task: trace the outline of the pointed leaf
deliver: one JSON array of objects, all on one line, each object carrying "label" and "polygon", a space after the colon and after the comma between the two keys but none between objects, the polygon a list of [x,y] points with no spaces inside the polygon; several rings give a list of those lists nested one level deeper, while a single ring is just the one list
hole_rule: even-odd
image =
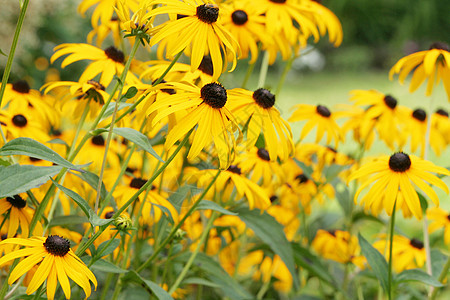
[{"label": "pointed leaf", "polygon": [[330,285],[331,287],[335,287],[335,282],[333,277],[322,264],[320,260],[315,256],[307,249],[303,247],[296,243],[292,243],[292,246],[294,253],[295,262],[300,266]]},{"label": "pointed leaf", "polygon": [[277,220],[265,212],[261,213],[257,210],[250,210],[246,208],[242,208],[236,211],[239,217],[248,227],[254,231],[255,235],[259,237],[264,242],[281,258],[290,272],[293,278],[294,285],[297,289],[299,286],[299,281],[295,267],[294,256],[291,245],[285,235],[282,225],[276,221]]},{"label": "pointed leaf", "polygon": [[21,165],[16,164],[9,166],[0,168],[0,198],[11,196],[28,191],[33,188],[36,188],[44,184],[53,176],[59,173],[62,168],[63,167],[57,166],[46,167],[30,165]]},{"label": "pointed leaf", "polygon": [[375,275],[379,280],[384,291],[387,292],[388,290],[388,265],[385,259],[381,253],[377,250],[360,234],[358,234],[359,243],[361,247],[361,251],[366,258]]},{"label": "pointed leaf", "polygon": [[62,157],[57,153],[51,149],[44,145],[30,138],[21,137],[12,140],[0,148],[0,156],[17,155],[24,155],[44,160],[49,161],[61,166],[65,167],[69,169],[76,170],[81,172],[82,170],[78,168],[74,165]]},{"label": "pointed leaf", "polygon": [[147,280],[142,277],[137,273],[135,271],[131,271],[125,276],[129,279],[131,279],[140,283],[140,284],[144,284],[153,292],[157,299],[162,300],[173,300],[173,298],[169,295],[167,291],[166,291],[161,287],[157,284],[149,280]]},{"label": "pointed leaf", "polygon": [[141,148],[156,158],[160,161],[164,163],[164,160],[156,153],[151,144],[149,138],[140,132],[134,129],[130,128],[113,128],[113,132],[116,134],[121,136],[134,143]]},{"label": "pointed leaf", "polygon": [[132,86],[133,87],[130,87],[124,95],[123,94],[121,101],[123,101],[122,99],[130,99],[132,98],[137,94],[138,90],[136,87]]},{"label": "pointed leaf", "polygon": [[82,224],[88,222],[88,220],[87,218],[83,216],[73,215],[67,215],[65,216],[59,216],[53,217],[49,225],[51,227],[56,226],[69,225]]},{"label": "pointed leaf", "polygon": [[199,210],[212,210],[217,211],[225,215],[231,215],[235,216],[239,214],[232,212],[222,207],[214,202],[207,200],[202,200],[199,204],[196,209]]},{"label": "pointed leaf", "polygon": [[[101,119],[102,121],[108,118],[113,114],[115,106],[115,102],[110,102],[110,103],[106,109],[104,114]],[[120,105],[119,106],[117,111],[119,111],[125,108],[132,106],[132,104],[130,103],[122,102],[118,104]]]},{"label": "pointed leaf", "polygon": [[95,270],[107,273],[116,273],[114,274],[126,273],[129,271],[127,270],[121,269],[121,268],[110,262],[102,259],[97,259],[99,260],[95,261],[91,267],[94,271]]},{"label": "pointed leaf", "polygon": [[109,240],[106,241],[100,244],[97,250],[97,253],[101,253],[102,258],[103,257],[112,253],[120,244],[120,239],[114,239],[108,246]]},{"label": "pointed leaf", "polygon": [[[87,172],[79,173],[73,173],[87,183],[96,191],[97,189],[99,179],[98,175],[95,174],[89,171],[85,171]],[[102,183],[102,184],[100,192],[100,197],[101,199],[105,199],[108,193],[103,182]]]},{"label": "pointed leaf", "polygon": [[440,282],[422,270],[418,269],[409,269],[411,270],[406,270],[402,272],[395,277],[394,282],[397,284],[402,282],[413,281],[418,281],[431,286],[436,287],[443,287],[444,285]]}]

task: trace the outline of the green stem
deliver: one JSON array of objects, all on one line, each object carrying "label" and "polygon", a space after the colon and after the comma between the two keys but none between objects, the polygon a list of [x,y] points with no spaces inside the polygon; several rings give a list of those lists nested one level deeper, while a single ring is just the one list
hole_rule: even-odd
[{"label": "green stem", "polygon": [[[439,282],[444,283],[444,281],[447,277],[450,267],[450,255],[447,259],[447,261],[442,270],[438,278],[438,280]],[[439,288],[434,288],[433,291],[432,291],[429,299],[432,300],[434,300],[436,297],[439,290]]]},{"label": "green stem", "polygon": [[269,62],[269,52],[265,50],[261,66],[258,83],[258,88],[263,88],[265,84],[265,80],[266,80]]},{"label": "green stem", "polygon": [[392,268],[393,260],[392,254],[393,250],[393,242],[394,230],[395,222],[396,206],[396,202],[395,200],[393,210],[390,223],[389,244],[389,255],[388,276],[388,299],[390,300],[394,298],[392,298],[393,288]]},{"label": "green stem", "polygon": [[141,271],[150,264],[153,260],[164,248],[172,239],[175,235],[178,229],[183,225],[185,221],[192,213],[203,199],[207,193],[213,185],[217,179],[221,171],[219,169],[216,175],[197,200],[190,208],[184,216],[177,225],[173,227],[167,238],[163,241],[150,257],[136,270],[138,273]]},{"label": "green stem", "polygon": [[15,32],[8,57],[4,72],[3,71],[2,83],[0,89],[0,108],[2,105],[2,101],[6,87],[9,77],[11,70],[14,57],[16,48],[17,46],[19,37],[25,16],[29,2],[29,0],[24,0],[22,5],[17,23]]},{"label": "green stem", "polygon": [[87,116],[90,109],[90,98],[86,103],[85,107],[79,122],[77,128],[74,138],[73,138],[71,146],[69,151],[67,155],[67,157],[70,157],[72,154],[75,148],[76,143],[80,132],[85,122]]},{"label": "green stem", "polygon": [[96,261],[102,257],[102,254],[107,248],[115,239],[118,234],[119,234],[119,230],[117,230],[113,236],[110,239],[104,247],[97,253],[96,253],[95,257],[92,257],[92,258],[88,265],[88,268],[93,265]]},{"label": "green stem", "polygon": [[279,96],[279,94],[283,86],[288,73],[290,73],[289,72],[296,57],[295,55],[292,55],[288,60],[286,63],[285,67],[278,83],[275,93],[276,96]]},{"label": "green stem", "polygon": [[241,86],[244,90],[246,88],[248,81],[251,76],[251,75],[253,72],[256,62],[249,64],[247,71]]},{"label": "green stem", "polygon": [[209,234],[209,232],[213,225],[213,223],[216,217],[216,213],[217,212],[213,211],[211,217],[210,217],[206,226],[194,251],[191,255],[187,262],[184,266],[181,272],[177,278],[175,282],[170,289],[168,293],[171,294],[177,289],[181,282],[184,278],[189,270],[199,252],[201,247],[205,242]]}]

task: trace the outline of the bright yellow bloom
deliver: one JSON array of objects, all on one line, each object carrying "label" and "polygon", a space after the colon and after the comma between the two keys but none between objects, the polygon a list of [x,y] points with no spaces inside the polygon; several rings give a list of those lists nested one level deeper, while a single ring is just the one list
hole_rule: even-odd
[{"label": "bright yellow bloom", "polygon": [[429,228],[429,232],[431,233],[436,231],[442,228],[444,228],[444,241],[446,245],[450,244],[450,213],[440,208],[431,208],[427,210],[427,215],[430,221]]},{"label": "bright yellow bloom", "polygon": [[234,70],[237,61],[236,57],[240,51],[237,42],[229,32],[221,25],[217,21],[219,17],[219,7],[211,0],[206,1],[200,0],[186,0],[182,1],[174,0],[156,0],[151,3],[154,4],[163,3],[165,5],[152,10],[146,15],[147,18],[162,14],[179,14],[184,16],[175,20],[171,20],[158,26],[151,30],[151,34],[154,34],[150,42],[150,47],[160,43],[159,47],[164,47],[166,51],[166,57],[171,59],[180,52],[188,48],[191,56],[191,70],[192,72],[198,68],[204,56],[210,54],[214,68],[213,81],[217,80],[226,67],[227,61],[231,58],[233,62],[230,72]]},{"label": "bright yellow bloom", "polygon": [[[98,27],[96,26],[107,24],[109,20],[113,17],[114,7],[118,6],[119,1],[124,1],[122,0],[83,0],[80,4],[78,8],[78,12],[83,16],[88,9],[94,5],[98,4],[94,10],[91,19],[91,23],[94,28]],[[138,4],[139,0],[127,0],[127,5],[135,12],[138,8]]]},{"label": "bright yellow bloom", "polygon": [[[7,229],[7,237],[12,238],[18,233],[19,225],[21,230],[20,232],[22,236],[28,236],[29,232],[29,225],[33,216],[34,212],[32,209],[27,206],[27,201],[23,199],[21,195],[16,195],[0,199],[0,215],[8,212],[8,222],[4,225]],[[38,221],[34,230],[33,234],[42,234],[42,226]]]},{"label": "bright yellow bloom", "polygon": [[47,295],[48,299],[53,300],[57,287],[58,281],[61,286],[64,293],[67,299],[71,299],[71,290],[68,277],[70,278],[83,289],[88,298],[91,293],[91,286],[89,281],[93,282],[95,287],[97,287],[97,281],[94,275],[70,248],[70,241],[58,236],[54,235],[47,237],[32,237],[27,239],[21,238],[11,238],[1,241],[0,245],[8,244],[24,246],[25,248],[8,253],[0,259],[0,266],[9,261],[22,257],[26,257],[14,268],[9,277],[8,282],[10,285],[38,264],[40,264],[33,276],[26,291],[28,295],[34,293],[43,283],[47,278]]},{"label": "bright yellow bloom", "polygon": [[427,97],[431,95],[435,85],[439,84],[441,78],[449,100],[450,102],[450,49],[448,45],[438,42],[431,45],[430,50],[422,51],[411,54],[399,60],[391,69],[389,73],[390,80],[392,80],[394,74],[399,74],[399,80],[402,85],[404,81],[409,73],[413,72],[409,90],[412,94],[425,80],[428,80],[426,92]]},{"label": "bright yellow bloom", "polygon": [[395,202],[398,209],[402,209],[403,205],[418,219],[422,219],[422,211],[419,198],[414,188],[415,185],[427,196],[431,199],[436,206],[439,206],[439,199],[436,193],[427,183],[428,182],[442,189],[447,193],[449,192],[448,188],[442,180],[429,173],[434,172],[439,174],[450,175],[450,171],[444,168],[437,166],[430,162],[412,155],[410,156],[402,152],[398,152],[390,156],[384,156],[367,163],[350,175],[349,181],[359,178],[365,178],[355,195],[354,199],[356,203],[361,191],[371,184],[374,183],[367,194],[361,198],[361,203],[367,210],[372,209],[373,214],[378,214],[383,208],[389,216],[392,214]]}]

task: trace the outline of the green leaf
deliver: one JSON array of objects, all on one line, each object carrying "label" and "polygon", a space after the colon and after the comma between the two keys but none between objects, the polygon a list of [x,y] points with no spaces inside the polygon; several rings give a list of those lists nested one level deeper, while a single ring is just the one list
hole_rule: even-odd
[{"label": "green leaf", "polygon": [[89,221],[93,227],[98,226],[100,226],[108,224],[114,221],[113,219],[102,219],[94,212],[86,201],[79,195],[75,192],[59,184],[52,179],[52,180],[56,187],[58,187],[65,195],[69,197],[76,202],[78,206],[82,209],[86,216],[88,217]]},{"label": "green leaf", "polygon": [[360,234],[358,234],[358,238],[362,253],[366,258],[373,271],[375,275],[378,279],[381,285],[385,292],[388,292],[388,265],[385,259],[381,253],[377,250]]},{"label": "green leaf", "polygon": [[8,161],[0,158],[0,166],[9,166],[12,164]]},{"label": "green leaf", "polygon": [[441,274],[441,273],[445,264],[447,260],[447,255],[445,255],[440,251],[437,249],[432,249],[431,252],[432,272],[432,274],[436,274],[434,275]]},{"label": "green leaf", "polygon": [[291,245],[286,237],[283,229],[284,227],[271,216],[265,212],[262,213],[258,210],[250,210],[246,208],[242,208],[235,212],[237,212],[240,218],[262,241],[269,245],[272,250],[281,258],[290,272],[293,278],[294,287],[299,288],[299,281],[295,267],[294,256]]},{"label": "green leaf", "polygon": [[[82,173],[74,173],[74,174],[87,183],[96,191],[97,189],[99,179],[98,175],[95,174],[89,171],[86,171]],[[105,199],[108,193],[103,182],[102,183],[102,184],[100,192],[100,197],[101,199]]]},{"label": "green leaf", "polygon": [[[102,121],[108,118],[113,114],[115,107],[115,102],[111,102],[106,109],[104,114],[101,119],[101,121]],[[130,103],[122,102],[118,104],[120,105],[119,106],[117,111],[119,111],[125,108],[132,106],[132,104]]]},{"label": "green leaf", "polygon": [[180,213],[183,203],[186,199],[190,191],[192,196],[200,192],[202,189],[197,188],[196,186],[190,185],[184,185],[176,189],[178,190],[169,195],[168,201],[173,205],[176,210]]},{"label": "green leaf", "polygon": [[83,216],[73,215],[68,215],[66,216],[57,216],[53,218],[52,219],[49,225],[50,227],[55,226],[69,225],[73,225],[80,224],[88,222],[88,220],[87,218]]},{"label": "green leaf", "polygon": [[426,214],[426,211],[428,207],[428,203],[425,197],[419,192],[417,192],[420,202],[420,203],[422,210],[423,213]]},{"label": "green leaf", "polygon": [[69,169],[76,170],[81,172],[83,171],[62,157],[57,153],[51,149],[44,145],[30,138],[21,137],[12,140],[0,148],[0,156],[19,155],[24,155],[44,160],[49,161],[61,166],[65,167]]},{"label": "green leaf", "polygon": [[197,210],[212,210],[217,211],[225,215],[231,215],[235,216],[239,214],[232,212],[222,207],[214,202],[207,200],[202,200],[197,207]]},{"label": "green leaf", "polygon": [[375,222],[381,224],[385,224],[383,221],[373,215],[367,214],[363,211],[359,211],[359,212],[354,213],[352,217],[353,223],[355,223],[359,221],[363,221],[366,220]]},{"label": "green leaf", "polygon": [[16,164],[6,167],[0,168],[0,198],[11,196],[28,191],[33,188],[36,188],[44,184],[53,176],[59,173],[62,168],[63,167],[57,166],[46,167],[30,165],[21,165]]},{"label": "green leaf", "polygon": [[137,94],[138,90],[136,87],[132,86],[133,87],[130,87],[127,91],[122,97],[121,101],[123,101],[125,99],[130,99],[132,98]]},{"label": "green leaf", "polygon": [[221,286],[217,284],[202,278],[198,277],[190,277],[192,278],[188,278],[182,281],[182,284],[186,284],[201,285],[210,287],[215,288],[220,288]]},{"label": "green leaf", "polygon": [[151,144],[149,138],[140,132],[134,129],[130,128],[113,128],[113,132],[118,135],[121,136],[134,143],[145,151],[147,152],[156,158],[160,161],[164,163],[164,160],[156,153]]},{"label": "green leaf", "polygon": [[[231,299],[241,300],[242,299],[254,299],[254,297],[242,286],[223,269],[222,266],[211,257],[205,254],[200,252],[197,256],[193,264],[198,267],[202,272],[202,276],[205,277],[209,280],[218,285],[221,290],[225,296]],[[183,265],[190,257],[191,253],[185,252],[176,258],[177,262],[179,260]]]},{"label": "green leaf", "polygon": [[120,244],[120,239],[114,239],[108,246],[109,240],[106,241],[101,243],[98,248],[97,251],[97,253],[101,253],[102,258],[103,257],[112,253]]},{"label": "green leaf", "polygon": [[129,279],[136,281],[141,284],[145,284],[154,294],[159,300],[173,300],[173,298],[169,295],[167,291],[166,291],[161,287],[157,284],[149,280],[147,280],[142,277],[137,273],[135,271],[131,271],[125,276]]},{"label": "green leaf", "polygon": [[322,264],[320,260],[307,249],[301,246],[297,243],[292,243],[292,247],[294,252],[294,257],[296,264],[307,270],[312,274],[316,276],[323,281],[329,284],[331,287],[335,287],[335,282],[333,277]]},{"label": "green leaf", "polygon": [[120,268],[114,264],[108,261],[101,259],[96,260],[94,263],[91,267],[94,271],[95,270],[107,273],[113,273],[118,274],[122,273],[126,273],[129,271]]},{"label": "green leaf", "polygon": [[0,54],[4,56],[8,56],[9,55],[5,54],[0,48]]},{"label": "green leaf", "polygon": [[431,286],[436,287],[443,287],[444,285],[440,282],[422,270],[420,269],[409,269],[411,270],[406,270],[402,272],[395,277],[394,282],[397,284],[402,282],[413,281],[418,281]]}]

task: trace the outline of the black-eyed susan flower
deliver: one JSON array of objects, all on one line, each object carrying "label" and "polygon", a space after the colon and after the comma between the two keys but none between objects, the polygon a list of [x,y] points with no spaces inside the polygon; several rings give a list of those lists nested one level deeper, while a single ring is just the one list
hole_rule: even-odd
[{"label": "black-eyed susan flower", "polygon": [[130,8],[126,2],[120,1],[115,9],[116,12],[121,22],[121,27],[122,27],[126,37],[138,37],[145,46],[144,40],[148,42],[150,41],[150,37],[147,33],[151,26],[151,20],[145,18],[147,11],[152,4],[146,1],[140,1],[140,7],[136,10],[132,16],[129,15]]},{"label": "black-eyed susan flower", "polygon": [[3,110],[0,113],[0,121],[2,125],[4,131],[6,127],[6,136],[8,140],[21,137],[29,137],[34,139],[42,143],[47,142],[49,139],[45,126],[40,121],[42,120],[36,116],[32,109],[24,109],[19,111]]},{"label": "black-eyed susan flower", "polygon": [[280,112],[274,107],[275,103],[275,95],[266,89],[260,88],[253,92],[243,89],[237,88],[229,91],[230,109],[237,120],[241,125],[246,126],[246,147],[249,149],[254,146],[261,133],[264,136],[265,146],[269,154],[270,160],[275,161],[278,157],[282,160],[284,160],[293,155],[294,147],[291,129],[288,123],[280,116]]},{"label": "black-eyed susan flower", "polygon": [[444,230],[444,240],[445,244],[450,244],[450,213],[447,211],[440,208],[434,207],[436,208],[431,208],[427,210],[427,217],[428,217],[430,221],[429,228],[428,228],[430,233],[432,233],[438,230],[443,228]]},{"label": "black-eyed susan flower", "polygon": [[90,297],[91,289],[90,280],[97,288],[97,281],[94,275],[70,248],[70,242],[66,239],[56,235],[52,235],[47,237],[32,237],[27,239],[21,238],[11,238],[1,241],[0,245],[6,244],[24,246],[25,248],[8,253],[0,259],[0,266],[16,258],[25,257],[11,272],[7,284],[11,284],[17,280],[23,275],[31,270],[34,266],[39,265],[31,280],[28,285],[26,292],[29,295],[33,293],[47,280],[47,297],[52,300],[56,291],[58,282],[60,284],[67,299],[71,299],[71,291],[69,279],[71,279],[84,290],[86,297]]},{"label": "black-eyed susan flower", "polygon": [[390,79],[392,79],[394,75],[398,73],[400,83],[403,83],[409,73],[413,72],[410,85],[409,92],[414,92],[424,81],[428,80],[426,91],[427,96],[431,96],[434,86],[437,85],[442,80],[445,89],[450,102],[450,47],[444,43],[438,42],[432,44],[429,50],[414,53],[400,59],[391,69],[389,73]]},{"label": "black-eyed susan flower", "polygon": [[[60,57],[69,54],[63,61],[61,65],[62,68],[77,61],[84,60],[89,60],[93,61],[84,71],[79,79],[79,82],[86,82],[94,79],[97,75],[101,74],[99,82],[106,87],[109,85],[115,75],[120,76],[124,70],[125,54],[113,46],[108,47],[104,50],[88,44],[79,44],[62,44],[54,48],[55,52],[51,58],[52,63]],[[131,84],[136,84],[140,83],[139,79],[131,72],[128,72],[126,77],[125,82]]]},{"label": "black-eyed susan flower", "polygon": [[313,249],[323,257],[327,259],[333,260],[343,264],[352,263],[361,268],[364,268],[365,258],[361,254],[361,250],[356,236],[351,235],[348,231],[336,230],[332,230],[328,231],[320,229],[317,232],[312,244]]},{"label": "black-eyed susan flower", "polygon": [[[411,239],[400,235],[393,235],[392,253],[393,259],[392,261],[395,272],[399,273],[405,270],[410,269],[419,268],[423,267],[426,261],[426,257],[425,248],[423,242],[415,238]],[[385,255],[386,259],[389,260],[389,251],[387,251],[389,248],[390,242],[386,235],[382,234],[380,240],[376,241],[372,246],[381,253]]]},{"label": "black-eyed susan flower", "polygon": [[441,134],[445,141],[447,145],[450,143],[450,121],[448,112],[444,109],[440,108],[439,107],[433,115],[432,113],[431,124],[432,130],[436,130]]},{"label": "black-eyed susan flower", "polygon": [[242,53],[241,58],[247,58],[251,53],[251,58],[249,63],[254,63],[258,57],[258,43],[260,42],[266,45],[271,44],[271,40],[267,34],[265,21],[266,19],[262,12],[261,7],[257,5],[253,5],[248,1],[234,1],[228,4],[224,4],[220,8],[222,12],[222,17],[219,21],[235,38],[240,46]]},{"label": "black-eyed susan flower", "polygon": [[[105,151],[106,142],[104,137],[101,135],[97,135],[90,138],[88,142],[84,145],[76,157],[76,161],[82,164],[93,162],[90,166],[95,170],[99,170],[101,167],[103,158]],[[114,151],[109,151],[107,155],[107,167],[117,167],[120,165],[117,155]],[[110,145],[111,149],[116,149],[116,140],[112,140]]]},{"label": "black-eyed susan flower", "polygon": [[197,70],[204,56],[208,54],[211,56],[213,67],[213,81],[217,80],[225,68],[229,58],[233,63],[230,71],[234,70],[237,61],[236,57],[240,51],[238,44],[231,34],[220,24],[217,21],[219,17],[219,7],[211,0],[205,1],[201,0],[197,1],[186,0],[182,1],[174,0],[156,0],[151,3],[156,4],[160,3],[164,5],[152,10],[147,14],[147,18],[162,14],[181,14],[185,16],[174,20],[170,20],[158,26],[151,30],[151,34],[154,34],[150,42],[151,46],[160,43],[159,47],[164,47],[166,51],[166,57],[170,59],[174,58],[178,53],[188,48],[191,56],[191,71]]},{"label": "black-eyed susan flower", "polygon": [[174,89],[178,92],[151,105],[147,112],[150,114],[155,111],[157,111],[156,115],[151,120],[153,125],[168,116],[179,111],[186,111],[187,115],[183,120],[174,126],[167,136],[165,144],[167,149],[173,146],[176,141],[182,139],[184,135],[194,128],[197,127],[193,134],[192,144],[188,154],[188,159],[193,159],[199,155],[202,149],[214,142],[221,169],[227,169],[234,158],[234,150],[236,147],[236,139],[234,133],[239,130],[239,139],[241,134],[234,117],[226,106],[227,102],[227,91],[220,83],[211,83],[204,85],[201,89],[193,85],[181,83],[168,83],[157,86],[161,89]]},{"label": "black-eyed susan flower", "polygon": [[[1,199],[0,200],[0,215],[7,213],[8,215],[7,219],[8,221],[6,225],[7,227],[7,237],[11,238],[15,236],[19,232],[18,230],[20,226],[20,232],[22,236],[28,236],[29,232],[29,225],[33,216],[34,212],[32,209],[27,206],[27,201],[22,198],[25,197],[25,194],[18,194],[20,195],[15,195]],[[34,230],[33,234],[42,234],[42,226],[38,221]]]},{"label": "black-eyed susan flower", "polygon": [[393,213],[394,204],[397,202],[396,208],[400,210],[404,204],[418,220],[422,218],[422,211],[419,198],[414,187],[417,186],[425,195],[431,199],[437,207],[439,204],[439,199],[436,193],[427,183],[433,184],[448,193],[448,188],[442,180],[429,173],[432,172],[446,175],[450,175],[450,171],[418,157],[401,152],[388,156],[382,156],[370,162],[366,163],[356,171],[350,175],[349,181],[360,178],[364,178],[364,181],[358,189],[355,195],[355,203],[362,191],[371,184],[374,183],[367,194],[362,197],[361,203],[367,209],[371,209],[377,213],[383,208],[389,216]]},{"label": "black-eyed susan flower", "polygon": [[297,108],[292,115],[287,121],[293,122],[307,120],[307,122],[302,129],[300,136],[300,140],[304,139],[311,130],[317,125],[317,131],[316,138],[315,142],[317,143],[321,140],[325,133],[327,134],[327,138],[326,143],[330,144],[333,139],[335,143],[336,148],[338,144],[343,138],[340,129],[335,120],[335,116],[326,106],[320,105],[299,104],[295,106]]},{"label": "black-eyed susan flower", "polygon": [[[117,7],[119,3],[124,0],[82,0],[78,7],[78,12],[83,16],[90,7],[96,6],[93,12],[91,19],[91,23],[94,28],[98,27],[101,24],[107,24],[109,20],[113,17],[114,11],[114,7]],[[127,4],[134,12],[138,9],[140,0],[126,0]]]}]

